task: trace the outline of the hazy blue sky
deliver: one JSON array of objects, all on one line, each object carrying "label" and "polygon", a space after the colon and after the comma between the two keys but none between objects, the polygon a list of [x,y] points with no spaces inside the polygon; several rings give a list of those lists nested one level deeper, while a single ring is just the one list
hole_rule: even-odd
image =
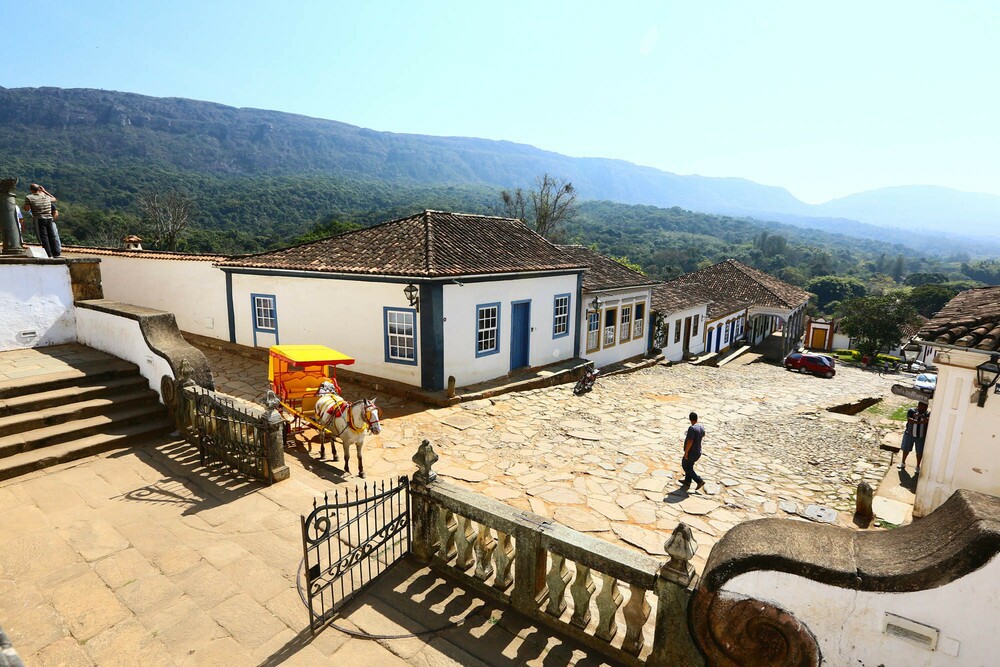
[{"label": "hazy blue sky", "polygon": [[821,3],[797,1],[573,2],[406,2],[108,1],[60,0],[46,3],[13,21],[20,43],[0,82],[5,86],[89,87],[205,100],[305,114],[392,132],[471,136],[522,142],[569,155],[618,158],[679,173],[742,177],[785,188],[811,203],[882,186],[922,183],[1000,194],[1000,2],[846,1]]}]

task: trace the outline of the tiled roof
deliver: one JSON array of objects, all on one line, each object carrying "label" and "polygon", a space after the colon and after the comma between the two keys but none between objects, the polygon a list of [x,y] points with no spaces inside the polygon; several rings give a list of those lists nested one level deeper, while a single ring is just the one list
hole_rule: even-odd
[{"label": "tiled roof", "polygon": [[756,269],[751,268],[731,258],[708,267],[679,277],[666,283],[676,289],[710,300],[706,316],[711,319],[750,306],[767,306],[788,309],[795,309],[811,298],[809,293]]},{"label": "tiled roof", "polygon": [[564,245],[558,247],[567,259],[581,265],[588,267],[583,276],[583,288],[587,291],[597,291],[622,288],[656,285],[658,281],[631,269],[612,259],[604,256],[586,247],[578,245]]},{"label": "tiled roof", "polygon": [[963,291],[957,295],[920,328],[918,336],[921,340],[931,343],[936,342],[986,351],[1000,351],[1000,286],[990,286]]},{"label": "tiled roof", "polygon": [[432,277],[490,274],[584,268],[584,265],[569,258],[557,247],[516,219],[429,211],[317,241],[283,249],[220,262],[220,267],[244,267],[374,275]]},{"label": "tiled roof", "polygon": [[663,314],[667,314],[711,303],[711,298],[699,290],[691,289],[669,282],[654,286],[651,304],[652,309]]},{"label": "tiled roof", "polygon": [[179,252],[155,251],[142,251],[80,246],[72,246],[62,245],[63,253],[71,253],[84,255],[130,257],[149,259],[186,261],[209,261],[216,262],[230,259],[232,255],[210,254],[191,254]]}]

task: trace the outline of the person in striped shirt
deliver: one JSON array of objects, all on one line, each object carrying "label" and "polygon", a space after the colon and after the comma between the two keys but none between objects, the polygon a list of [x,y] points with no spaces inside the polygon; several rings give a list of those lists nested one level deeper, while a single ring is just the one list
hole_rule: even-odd
[{"label": "person in striped shirt", "polygon": [[901,447],[902,451],[902,459],[899,465],[899,470],[905,470],[906,460],[911,450],[916,449],[917,466],[915,472],[919,475],[923,451],[930,414],[927,403],[920,402],[916,408],[910,408],[907,412],[907,423],[905,428]]},{"label": "person in striped shirt", "polygon": [[61,246],[55,224],[53,213],[53,203],[58,200],[42,186],[33,182],[30,186],[31,194],[27,195],[23,207],[24,211],[30,211],[36,224],[36,230],[41,244],[49,257],[59,257],[61,253]]}]

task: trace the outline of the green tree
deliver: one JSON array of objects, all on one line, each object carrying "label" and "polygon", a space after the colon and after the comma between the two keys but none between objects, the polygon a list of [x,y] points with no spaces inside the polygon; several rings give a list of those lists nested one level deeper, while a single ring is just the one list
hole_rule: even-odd
[{"label": "green tree", "polygon": [[905,270],[905,261],[903,255],[899,253],[894,262],[892,272],[891,274],[894,280],[898,283],[902,281]]},{"label": "green tree", "polygon": [[940,284],[947,281],[947,275],[937,272],[916,272],[905,277],[905,284],[915,287],[926,284]]},{"label": "green tree", "polygon": [[805,284],[805,289],[817,296],[817,306],[823,311],[831,301],[842,301],[848,299],[865,296],[867,292],[866,287],[862,282],[854,278],[828,275],[814,278]]},{"label": "green tree", "polygon": [[633,262],[626,256],[612,256],[611,259],[620,264],[641,274],[646,275],[646,273],[642,266]]},{"label": "green tree", "polygon": [[920,321],[916,309],[906,301],[883,295],[856,298],[843,302],[838,310],[841,331],[856,340],[855,346],[862,354],[873,355],[898,345],[903,337],[903,331],[905,327],[916,324]]},{"label": "green tree", "polygon": [[915,287],[906,300],[922,315],[930,318],[958,293],[954,290],[939,284],[926,284]]}]

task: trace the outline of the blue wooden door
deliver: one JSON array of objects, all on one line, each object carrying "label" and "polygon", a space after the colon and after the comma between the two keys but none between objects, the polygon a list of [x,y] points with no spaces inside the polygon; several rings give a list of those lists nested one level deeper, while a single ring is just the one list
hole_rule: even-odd
[{"label": "blue wooden door", "polygon": [[530,333],[530,301],[512,302],[511,325],[511,370],[524,367],[529,365]]}]

